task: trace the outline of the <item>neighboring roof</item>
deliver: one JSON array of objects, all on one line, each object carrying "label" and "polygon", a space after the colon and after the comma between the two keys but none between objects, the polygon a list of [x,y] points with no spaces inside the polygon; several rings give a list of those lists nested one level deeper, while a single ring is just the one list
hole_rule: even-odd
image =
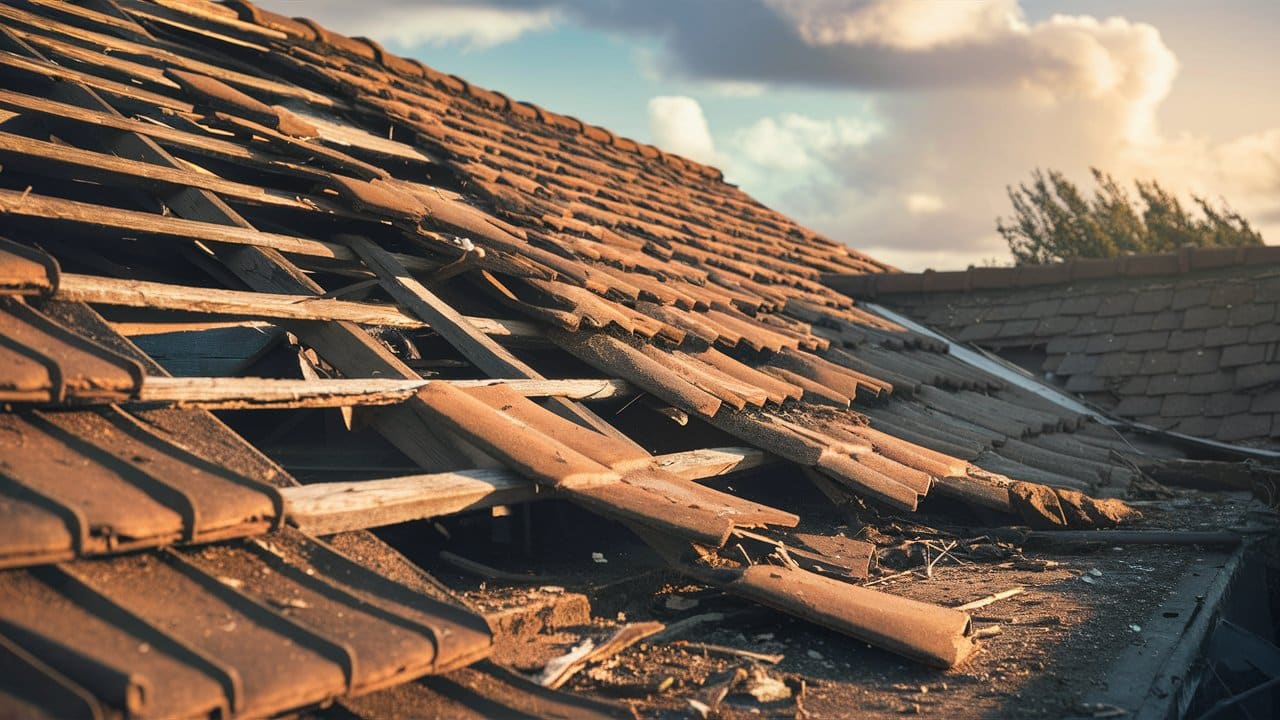
[{"label": "neighboring roof", "polygon": [[[428,619],[369,608],[405,589],[350,566],[337,578],[315,564],[323,548],[280,523],[299,522],[292,479],[246,442],[199,408],[344,408],[345,429],[371,428],[419,468],[478,494],[450,512],[538,494],[568,499],[634,529],[677,569],[699,580],[933,665],[953,666],[975,649],[967,614],[844,583],[791,564],[753,564],[719,548],[755,542],[782,559],[798,516],[694,481],[724,468],[710,460],[701,473],[673,469],[623,430],[662,423],[664,443],[698,451],[726,436],[804,468],[833,502],[911,511],[932,492],[1041,528],[1112,526],[1132,516],[1122,496],[1134,471],[1110,455],[1126,441],[1091,418],[955,357],[944,343],[873,313],[819,282],[829,273],[879,273],[891,268],[804,229],[724,182],[716,171],[395,57],[376,45],[238,3],[120,0],[86,6],[35,0],[0,8],[0,107],[12,113],[0,130],[0,273],[4,350],[25,360],[0,369],[8,436],[0,452],[21,491],[43,499],[14,510],[15,522],[41,523],[60,512],[80,537],[40,543],[43,561],[175,541],[183,548],[0,574],[15,587],[69,574],[106,596],[96,615],[115,636],[143,620],[262,682],[246,649],[276,631],[319,651],[296,660],[274,655],[282,671],[249,712],[295,709],[476,658],[488,651],[488,635],[449,603],[412,605],[461,640],[426,659],[416,633]],[[248,327],[262,342],[230,365],[236,377],[172,378],[116,331],[164,320]],[[27,673],[92,704],[127,710],[129,695],[100,682],[112,669],[78,664],[52,642],[17,640],[0,628]],[[409,500],[380,497],[360,515],[369,525],[431,516],[434,485],[419,475]],[[275,342],[292,349],[297,377],[241,378]],[[47,461],[77,464],[101,483],[93,497],[74,496]],[[192,624],[242,610],[246,631],[192,639]],[[627,394],[605,417],[577,400]],[[0,540],[0,556],[34,555],[22,536]],[[309,614],[287,600],[307,593],[336,612]],[[256,532],[264,537],[192,550],[189,543]],[[368,623],[370,635],[347,649],[336,638],[367,632],[344,623]],[[335,510],[369,496],[344,484]],[[278,578],[258,579],[257,562],[277,563]],[[343,602],[373,614],[333,619]],[[230,351],[206,340],[194,346],[207,356]],[[290,419],[256,437],[297,430]],[[263,546],[285,548],[285,561],[262,555]],[[319,578],[295,572],[302,554]],[[182,478],[155,478],[161,464]],[[408,634],[379,635],[411,621]],[[865,577],[866,562],[841,575]],[[54,613],[51,628],[75,623]]]},{"label": "neighboring roof", "polygon": [[1280,439],[1280,247],[1187,250],[1176,254],[1140,256],[1038,267],[974,269],[961,273],[930,273],[849,278],[836,283],[859,296],[875,298],[961,340],[1000,351],[1108,411],[1160,429],[1232,443],[1276,447]]}]

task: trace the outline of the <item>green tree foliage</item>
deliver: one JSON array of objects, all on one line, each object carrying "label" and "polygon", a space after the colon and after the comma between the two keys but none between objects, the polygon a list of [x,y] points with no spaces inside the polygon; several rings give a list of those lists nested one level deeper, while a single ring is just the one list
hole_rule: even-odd
[{"label": "green tree foliage", "polygon": [[1261,236],[1244,218],[1225,203],[1217,207],[1201,196],[1191,196],[1198,213],[1189,212],[1177,197],[1153,181],[1136,181],[1137,198],[1132,197],[1113,177],[1094,168],[1092,172],[1096,187],[1089,197],[1059,171],[1034,171],[1031,182],[1007,188],[1014,212],[1010,218],[998,217],[997,226],[1019,265],[1050,263],[1076,257],[1104,258],[1133,253],[1166,252],[1186,247],[1228,247],[1263,244]]}]

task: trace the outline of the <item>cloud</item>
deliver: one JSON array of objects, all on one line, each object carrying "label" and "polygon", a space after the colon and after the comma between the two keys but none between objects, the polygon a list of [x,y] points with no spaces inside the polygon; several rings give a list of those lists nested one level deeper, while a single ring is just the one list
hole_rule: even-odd
[{"label": "cloud", "polygon": [[702,163],[717,164],[717,155],[704,113],[699,103],[694,98],[683,96],[659,96],[651,99],[648,104],[648,115],[650,131],[655,145],[664,150]]},{"label": "cloud", "polygon": [[423,44],[458,43],[469,49],[481,49],[513,41],[526,33],[545,30],[553,26],[561,14],[552,6],[522,8],[483,3],[448,2],[417,2],[413,0],[378,0],[374,2],[353,2],[349,0],[311,0],[305,4],[289,0],[260,0],[259,4],[268,9],[287,14],[301,12],[345,34],[357,36],[366,36],[405,47]]}]

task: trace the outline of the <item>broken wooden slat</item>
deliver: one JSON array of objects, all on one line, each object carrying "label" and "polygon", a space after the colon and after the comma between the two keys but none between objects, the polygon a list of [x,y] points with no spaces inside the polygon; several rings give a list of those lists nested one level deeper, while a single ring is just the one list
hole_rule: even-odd
[{"label": "broken wooden slat", "polygon": [[223,410],[234,409],[284,409],[390,405],[403,402],[431,383],[443,383],[459,387],[481,387],[498,384],[508,385],[513,392],[530,397],[568,397],[574,399],[594,399],[610,397],[628,390],[625,383],[606,379],[564,380],[436,380],[316,378],[300,380],[292,379],[222,377],[149,377],[143,382],[137,402]]},{"label": "broken wooden slat", "polygon": [[[342,320],[360,324],[415,328],[428,327],[426,323],[395,306],[318,297],[217,289],[66,273],[61,275],[55,297],[94,304],[185,311],[244,317],[301,320]],[[529,322],[467,316],[468,321],[487,335],[536,338],[543,334],[537,325]]]},{"label": "broken wooden slat", "polygon": [[[308,533],[319,535],[369,528],[509,504],[527,502],[554,496],[548,490],[509,470],[468,470],[356,482],[320,483],[283,489],[288,519]],[[698,450],[654,457],[655,464],[661,467],[679,468],[681,477],[691,480],[725,474],[727,458],[740,458],[746,467],[758,453],[748,448],[718,448]]]},{"label": "broken wooden slat", "polygon": [[115,185],[150,187],[160,183],[180,187],[199,187],[232,199],[251,203],[311,211],[314,206],[294,196],[224,179],[209,173],[168,168],[150,163],[139,162],[4,132],[0,132],[0,156],[5,166],[12,166],[35,174],[79,180],[89,180]]}]

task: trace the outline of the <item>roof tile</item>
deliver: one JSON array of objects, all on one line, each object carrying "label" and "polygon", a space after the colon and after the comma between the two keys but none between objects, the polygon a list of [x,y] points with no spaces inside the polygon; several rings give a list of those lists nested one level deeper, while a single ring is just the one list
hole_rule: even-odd
[{"label": "roof tile", "polygon": [[1102,318],[1094,316],[1088,316],[1080,319],[1079,323],[1073,331],[1073,334],[1088,334],[1092,335],[1102,333],[1110,333],[1114,325],[1114,318]]},{"label": "roof tile", "polygon": [[1168,373],[1177,372],[1181,361],[1181,354],[1159,350],[1154,350],[1144,353],[1140,371],[1140,375],[1158,375]]},{"label": "roof tile", "polygon": [[1093,372],[1099,366],[1100,358],[1106,356],[1079,354],[1069,354],[1062,358],[1055,371],[1058,375],[1068,375],[1085,374]]},{"label": "roof tile", "polygon": [[1264,362],[1267,357],[1268,346],[1260,344],[1256,345],[1240,344],[1226,347],[1222,351],[1220,365],[1225,368],[1260,363]]},{"label": "roof tile", "polygon": [[1070,392],[1086,393],[1091,392],[1098,392],[1107,389],[1107,382],[1102,378],[1089,375],[1074,375],[1067,379],[1065,387]]},{"label": "roof tile", "polygon": [[1187,376],[1174,373],[1151,376],[1148,380],[1146,391],[1149,395],[1164,395],[1181,392],[1187,392],[1190,387],[1190,380]]},{"label": "roof tile", "polygon": [[1210,418],[1201,416],[1183,417],[1171,430],[1185,434],[1201,437],[1213,437],[1222,425],[1222,421],[1218,418]]},{"label": "roof tile", "polygon": [[1103,355],[1094,373],[1099,377],[1105,378],[1131,376],[1138,373],[1143,361],[1143,355],[1136,353],[1116,352]]},{"label": "roof tile", "polygon": [[1156,313],[1153,317],[1151,330],[1173,330],[1181,327],[1182,319],[1182,313],[1178,311],[1167,310]]},{"label": "roof tile", "polygon": [[1125,349],[1130,352],[1139,351],[1147,351],[1159,349],[1166,347],[1168,343],[1170,333],[1166,331],[1152,331],[1136,333],[1125,338]]},{"label": "roof tile", "polygon": [[1201,287],[1190,287],[1186,288],[1179,288],[1176,292],[1170,306],[1172,310],[1184,310],[1192,307],[1206,305],[1208,304],[1211,293],[1210,288]]},{"label": "roof tile", "polygon": [[1182,354],[1177,372],[1188,374],[1194,374],[1211,372],[1217,369],[1221,351],[1215,348],[1209,349],[1196,349],[1188,350]]},{"label": "roof tile", "polygon": [[1280,302],[1280,275],[1272,275],[1272,276],[1260,278],[1255,282],[1255,293],[1254,300],[1257,302]]},{"label": "roof tile", "polygon": [[1097,312],[1097,317],[1114,317],[1123,315],[1127,315],[1133,311],[1136,298],[1135,294],[1129,293],[1112,295],[1104,298]]},{"label": "roof tile", "polygon": [[1204,344],[1206,332],[1203,330],[1175,330],[1170,335],[1168,350],[1175,351],[1198,347]]},{"label": "roof tile", "polygon": [[1045,352],[1052,354],[1079,352],[1083,352],[1088,344],[1088,338],[1080,336],[1071,336],[1062,335],[1051,338],[1045,345]]},{"label": "roof tile", "polygon": [[1265,363],[1253,364],[1239,367],[1236,372],[1237,382],[1240,388],[1250,388],[1266,384],[1280,382],[1280,363]]},{"label": "roof tile", "polygon": [[1133,312],[1138,313],[1151,313],[1167,309],[1173,301],[1174,293],[1171,288],[1156,288],[1139,293],[1134,303]]},{"label": "roof tile", "polygon": [[1131,314],[1116,319],[1113,331],[1116,334],[1125,334],[1141,332],[1150,330],[1155,316],[1151,314]]},{"label": "roof tile", "polygon": [[1042,319],[1037,326],[1034,333],[1038,337],[1058,337],[1063,336],[1072,331],[1078,324],[1078,318],[1071,316],[1053,316]]},{"label": "roof tile", "polygon": [[1122,398],[1120,402],[1113,409],[1116,414],[1125,417],[1137,417],[1157,415],[1161,412],[1163,401],[1160,397],[1135,395]]},{"label": "roof tile", "polygon": [[1248,342],[1253,343],[1263,343],[1280,341],[1280,323],[1265,324],[1257,325],[1249,329],[1248,338]]},{"label": "roof tile", "polygon": [[1218,284],[1213,288],[1210,295],[1209,304],[1215,307],[1232,307],[1253,301],[1254,289],[1252,283],[1237,281],[1230,281]]},{"label": "roof tile", "polygon": [[1249,333],[1247,328],[1218,326],[1209,328],[1204,333],[1203,345],[1213,347],[1230,346],[1248,341]]},{"label": "roof tile", "polygon": [[1229,313],[1225,308],[1219,308],[1204,306],[1200,306],[1187,309],[1183,321],[1183,328],[1189,330],[1221,326],[1227,322]]},{"label": "roof tile", "polygon": [[[1021,308],[1021,316],[1025,318],[1041,318],[1051,316],[1058,314],[1063,303],[1061,300],[1054,298],[1032,301]],[[1014,307],[1019,307],[1017,304],[1011,303]]]},{"label": "roof tile", "polygon": [[1249,303],[1230,308],[1227,323],[1231,326],[1250,326],[1271,322],[1275,316],[1276,305],[1271,303]]},{"label": "roof tile", "polygon": [[1251,399],[1248,395],[1232,394],[1216,394],[1208,397],[1205,406],[1205,414],[1212,417],[1232,416],[1248,412],[1251,407]]},{"label": "roof tile", "polygon": [[1233,417],[1222,421],[1217,434],[1217,438],[1225,442],[1233,442],[1270,436],[1273,417],[1269,414],[1248,414]]},{"label": "roof tile", "polygon": [[1099,353],[1104,353],[1119,349],[1122,345],[1114,335],[1101,333],[1090,336],[1084,351],[1092,354]]},{"label": "roof tile", "polygon": [[1085,296],[1070,297],[1063,300],[1058,313],[1064,315],[1092,315],[1096,313],[1102,302],[1102,296],[1098,295],[1083,295]]},{"label": "roof tile", "polygon": [[1161,407],[1161,414],[1170,417],[1186,417],[1203,415],[1207,401],[1203,395],[1178,394],[1165,395]]},{"label": "roof tile", "polygon": [[1280,389],[1276,389],[1271,391],[1253,396],[1250,408],[1254,413],[1280,413]]}]

